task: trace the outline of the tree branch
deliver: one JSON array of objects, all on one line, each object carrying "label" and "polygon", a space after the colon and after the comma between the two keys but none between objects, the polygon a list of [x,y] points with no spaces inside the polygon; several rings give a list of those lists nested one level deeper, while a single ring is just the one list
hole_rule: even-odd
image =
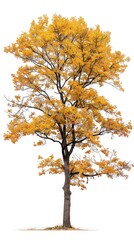
[{"label": "tree branch", "polygon": [[[103,174],[107,174],[105,173],[100,173],[88,174],[82,173],[82,176],[87,177],[91,177],[92,178],[97,176],[101,176]],[[70,177],[75,176],[73,175],[77,175],[81,172],[78,171],[76,172],[72,172],[70,173]]]},{"label": "tree branch", "polygon": [[38,132],[40,131],[35,131],[35,134],[39,137],[47,140],[51,140],[51,141],[59,143],[61,146],[61,142],[58,140],[53,139],[52,137],[48,137],[47,134],[43,133]]}]

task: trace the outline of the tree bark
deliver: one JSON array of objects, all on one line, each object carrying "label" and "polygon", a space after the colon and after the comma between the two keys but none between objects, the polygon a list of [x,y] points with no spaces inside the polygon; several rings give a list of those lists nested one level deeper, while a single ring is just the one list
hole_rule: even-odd
[{"label": "tree bark", "polygon": [[71,227],[70,215],[71,199],[70,183],[70,178],[69,163],[69,159],[65,159],[64,162],[64,167],[65,181],[63,189],[64,191],[64,202],[63,217],[63,226],[66,227]]}]

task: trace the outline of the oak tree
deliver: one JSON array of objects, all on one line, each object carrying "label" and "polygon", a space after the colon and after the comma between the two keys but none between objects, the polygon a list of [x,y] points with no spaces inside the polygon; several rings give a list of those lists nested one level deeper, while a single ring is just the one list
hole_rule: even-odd
[{"label": "oak tree", "polygon": [[[65,181],[63,189],[64,194],[63,226],[71,227],[70,216],[70,185],[77,186],[85,190],[88,178],[105,175],[109,177],[121,176],[126,178],[126,172],[132,167],[129,163],[118,158],[115,151],[112,152],[101,143],[101,135],[108,134],[128,137],[131,130],[131,122],[124,124],[120,111],[103,96],[99,93],[99,89],[108,84],[117,89],[123,91],[120,79],[120,74],[124,72],[127,66],[129,59],[119,51],[112,51],[110,44],[110,33],[102,31],[98,25],[94,28],[89,28],[82,17],[76,18],[66,18],[59,15],[54,15],[51,22],[45,14],[37,20],[32,22],[28,31],[21,34],[16,40],[16,42],[5,48],[5,52],[14,54],[16,58],[22,59],[22,66],[19,67],[16,74],[12,74],[12,79],[15,90],[17,94],[8,103],[8,114],[11,119],[8,125],[8,131],[4,135],[5,140],[11,140],[14,144],[22,137],[28,135],[37,135],[39,141],[34,145],[43,145],[47,139],[60,145],[61,149],[62,158],[56,159],[52,155],[45,159],[39,155],[39,165],[40,175],[47,173],[58,174],[64,173]],[[83,154],[81,159],[72,154],[76,148],[82,149]],[[95,155],[99,153],[100,159]]]}]

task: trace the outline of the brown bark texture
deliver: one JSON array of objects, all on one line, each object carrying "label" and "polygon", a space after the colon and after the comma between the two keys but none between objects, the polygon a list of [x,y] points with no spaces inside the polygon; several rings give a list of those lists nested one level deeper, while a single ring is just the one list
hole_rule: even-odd
[{"label": "brown bark texture", "polygon": [[63,186],[64,194],[64,202],[63,217],[63,226],[66,227],[71,227],[70,215],[71,205],[71,198],[70,183],[70,178],[69,165],[69,161],[67,158],[64,162],[64,167],[65,179],[64,188]]}]

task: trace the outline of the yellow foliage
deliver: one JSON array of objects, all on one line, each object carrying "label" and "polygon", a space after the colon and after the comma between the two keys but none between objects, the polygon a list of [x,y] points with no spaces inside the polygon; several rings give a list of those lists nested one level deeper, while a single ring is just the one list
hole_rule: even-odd
[{"label": "yellow foliage", "polygon": [[[64,162],[66,157],[71,155],[75,147],[79,147],[86,150],[85,158],[79,160],[70,160],[70,174],[72,173],[71,185],[77,185],[84,189],[85,187],[83,178],[87,175],[92,176],[99,176],[103,173],[108,175],[123,175],[121,168],[127,168],[123,161],[119,161],[116,157],[110,158],[110,151],[101,145],[101,135],[108,133],[120,136],[128,136],[132,128],[131,122],[125,124],[118,109],[114,106],[103,96],[99,94],[98,86],[102,87],[107,83],[116,88],[123,90],[120,80],[120,74],[124,72],[127,66],[129,59],[119,51],[113,52],[110,43],[110,33],[102,31],[98,25],[94,28],[89,28],[83,18],[66,18],[59,15],[54,15],[51,22],[45,14],[37,20],[32,22],[28,31],[21,34],[16,40],[16,42],[5,48],[5,52],[10,53],[23,61],[16,74],[12,74],[12,78],[15,90],[18,92],[9,102],[8,107],[8,114],[11,120],[8,126],[8,131],[4,135],[5,140],[10,140],[14,143],[18,141],[21,137],[28,135],[37,135],[41,140],[37,141],[36,146],[44,144],[47,139],[60,144],[62,150],[63,164],[61,159],[54,160],[53,156],[43,159],[39,157],[40,162],[39,167],[41,170],[40,175],[44,174],[47,172],[55,174],[64,172]],[[94,150],[93,145],[106,159],[93,161],[87,157]]]}]

